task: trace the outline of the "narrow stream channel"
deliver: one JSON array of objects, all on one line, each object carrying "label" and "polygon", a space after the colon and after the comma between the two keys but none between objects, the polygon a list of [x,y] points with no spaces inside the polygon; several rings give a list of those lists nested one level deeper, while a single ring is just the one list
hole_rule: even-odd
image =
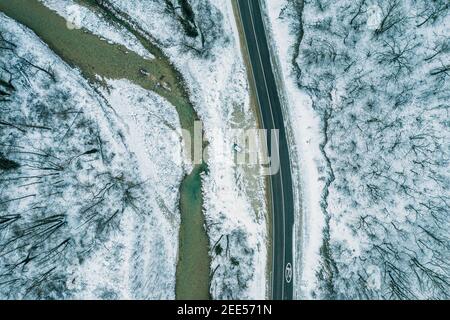
[{"label": "narrow stream channel", "polygon": [[[167,58],[152,44],[141,37],[138,37],[144,47],[157,57],[153,60],[148,60],[120,45],[111,44],[92,34],[83,29],[67,29],[65,20],[36,0],[0,0],[0,11],[31,29],[58,55],[73,67],[77,67],[90,82],[98,81],[96,75],[112,79],[126,79],[146,89],[151,90],[164,97],[176,107],[182,127],[192,132],[194,121],[198,118],[187,96],[178,72],[174,69]],[[209,244],[204,225],[204,219],[202,208],[201,175],[206,169],[203,164],[195,167],[191,173],[185,177],[180,187],[180,203],[181,219],[179,253],[176,278],[176,299],[209,299],[209,279],[210,269]],[[157,85],[159,81],[164,81],[170,86],[171,90],[167,90]],[[142,76],[141,69],[147,70],[153,77]],[[131,31],[129,26],[123,22],[123,26]]]}]

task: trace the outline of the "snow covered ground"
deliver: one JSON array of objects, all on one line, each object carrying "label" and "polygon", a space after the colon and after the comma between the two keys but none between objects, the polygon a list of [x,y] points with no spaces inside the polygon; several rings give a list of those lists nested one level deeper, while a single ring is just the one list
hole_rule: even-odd
[{"label": "snow covered ground", "polygon": [[[250,107],[248,88],[245,69],[242,61],[231,3],[227,1],[192,1],[191,5],[195,16],[192,23],[192,17],[187,13],[168,5],[171,1],[114,1],[103,1],[118,10],[127,14],[130,19],[158,43],[184,77],[194,106],[203,123],[205,138],[208,142],[208,174],[203,177],[204,210],[211,246],[212,264],[211,269],[214,273],[211,286],[211,292],[214,298],[249,298],[253,299],[266,297],[266,262],[267,258],[264,183],[262,175],[251,189],[243,168],[235,167],[230,158],[230,151],[233,147],[234,135],[229,129],[233,127],[243,128],[252,124],[256,127],[256,121]],[[257,205],[251,205],[255,198]],[[237,112],[242,117],[234,117]],[[215,250],[219,245],[222,250]]]},{"label": "snow covered ground", "polygon": [[168,132],[179,131],[180,126],[175,108],[163,99],[124,80],[106,80],[109,87],[100,94],[92,88],[77,70],[71,68],[60,59],[30,31],[0,13],[0,27],[2,51],[0,57],[1,77],[0,106],[1,110],[0,143],[1,185],[0,189],[1,273],[0,298],[128,299],[174,299],[175,275],[178,244],[177,239],[179,225],[178,188],[184,173],[181,157],[182,148],[180,139]]},{"label": "snow covered ground", "polygon": [[98,298],[99,288],[108,288],[113,298],[126,299],[173,299],[178,245],[177,245],[179,222],[178,200],[179,196],[178,187],[185,172],[182,163],[182,148],[179,137],[173,133],[179,130],[180,126],[175,108],[162,98],[125,80],[106,80],[108,89],[101,89],[103,95],[118,116],[123,126],[124,142],[128,150],[136,157],[140,180],[145,181],[146,203],[145,212],[126,211],[122,225],[123,231],[117,238],[109,239],[87,264],[78,271],[76,278],[81,278],[83,298]]}]

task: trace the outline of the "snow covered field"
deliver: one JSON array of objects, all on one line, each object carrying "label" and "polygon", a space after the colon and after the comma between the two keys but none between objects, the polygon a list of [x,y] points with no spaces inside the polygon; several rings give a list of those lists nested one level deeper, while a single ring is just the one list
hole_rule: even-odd
[{"label": "snow covered field", "polygon": [[2,274],[0,298],[34,298],[97,299],[101,298],[174,299],[174,293],[179,221],[178,202],[178,188],[184,173],[181,157],[182,148],[180,140],[167,133],[181,128],[174,108],[163,99],[126,81],[107,81],[109,89],[101,96],[89,86],[77,70],[72,69],[51,52],[34,34],[0,13],[0,27],[2,51],[0,58],[1,92],[0,163],[2,167],[0,195],[0,242]]},{"label": "snow covered field", "polygon": [[[313,208],[304,211],[303,242],[298,285],[300,298],[367,299],[430,299],[448,298],[450,282],[449,211],[450,188],[448,166],[450,133],[448,122],[450,38],[448,1],[419,1],[399,0],[377,1],[278,1],[267,0],[266,4],[288,99],[289,113],[303,117],[298,126],[298,148],[300,155],[303,203]],[[322,160],[314,167],[312,158],[319,147]],[[307,215],[320,217],[315,221]]]}]

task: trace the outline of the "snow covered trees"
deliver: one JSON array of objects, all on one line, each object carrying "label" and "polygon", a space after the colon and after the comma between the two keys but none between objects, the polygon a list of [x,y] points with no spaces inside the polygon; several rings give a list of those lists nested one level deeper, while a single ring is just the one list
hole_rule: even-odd
[{"label": "snow covered trees", "polygon": [[167,12],[178,20],[183,30],[186,37],[183,40],[183,45],[189,50],[191,50],[201,56],[207,58],[216,41],[222,41],[223,35],[222,22],[223,18],[221,12],[207,0],[164,0],[167,10]]},{"label": "snow covered trees", "polygon": [[329,163],[327,188],[323,195],[323,205],[327,220],[323,249],[323,266],[319,273],[323,286],[315,293],[330,298],[376,298],[397,299],[420,298],[448,298],[450,286],[450,243],[448,233],[450,226],[449,128],[449,63],[450,59],[448,26],[450,10],[448,1],[396,0],[374,1],[316,1],[304,1],[304,10],[301,18],[303,34],[295,64],[299,71],[299,85],[312,95],[315,109],[321,114],[327,138],[322,152]]},{"label": "snow covered trees", "polygon": [[[118,230],[121,217],[125,209],[131,209],[141,216],[143,205],[141,183],[129,158],[118,155],[118,151],[101,130],[97,121],[87,110],[97,103],[95,99],[89,100],[84,87],[72,79],[68,68],[42,48],[42,43],[0,14],[1,25],[0,32],[0,298],[68,298],[74,293],[67,288],[69,281],[68,268],[75,268],[85,260],[110,233]],[[56,66],[60,72],[54,72],[52,66]],[[19,36],[28,37],[28,42]]]}]

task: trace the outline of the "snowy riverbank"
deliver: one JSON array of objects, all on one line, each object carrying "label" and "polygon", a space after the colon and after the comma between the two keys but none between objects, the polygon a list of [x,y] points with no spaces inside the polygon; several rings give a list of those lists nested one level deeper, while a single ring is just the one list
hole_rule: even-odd
[{"label": "snowy riverbank", "polygon": [[[2,182],[1,211],[15,217],[2,227],[1,267],[26,264],[19,268],[1,270],[6,276],[0,290],[3,298],[128,299],[174,299],[179,218],[177,190],[184,174],[180,160],[181,142],[176,139],[167,144],[171,136],[166,133],[180,127],[175,109],[163,99],[126,81],[108,81],[109,90],[101,96],[83,78],[78,70],[71,68],[58,57],[32,32],[1,14],[0,19],[3,51],[1,58],[2,80],[8,82],[8,71],[12,79],[7,99],[1,101],[3,120],[13,125],[0,126],[2,142],[1,156],[18,165],[1,174],[4,181],[10,181],[7,186]],[[139,114],[145,123],[136,123],[133,114]],[[17,128],[16,122],[35,126]],[[9,277],[16,282],[13,287],[8,284]]]}]

